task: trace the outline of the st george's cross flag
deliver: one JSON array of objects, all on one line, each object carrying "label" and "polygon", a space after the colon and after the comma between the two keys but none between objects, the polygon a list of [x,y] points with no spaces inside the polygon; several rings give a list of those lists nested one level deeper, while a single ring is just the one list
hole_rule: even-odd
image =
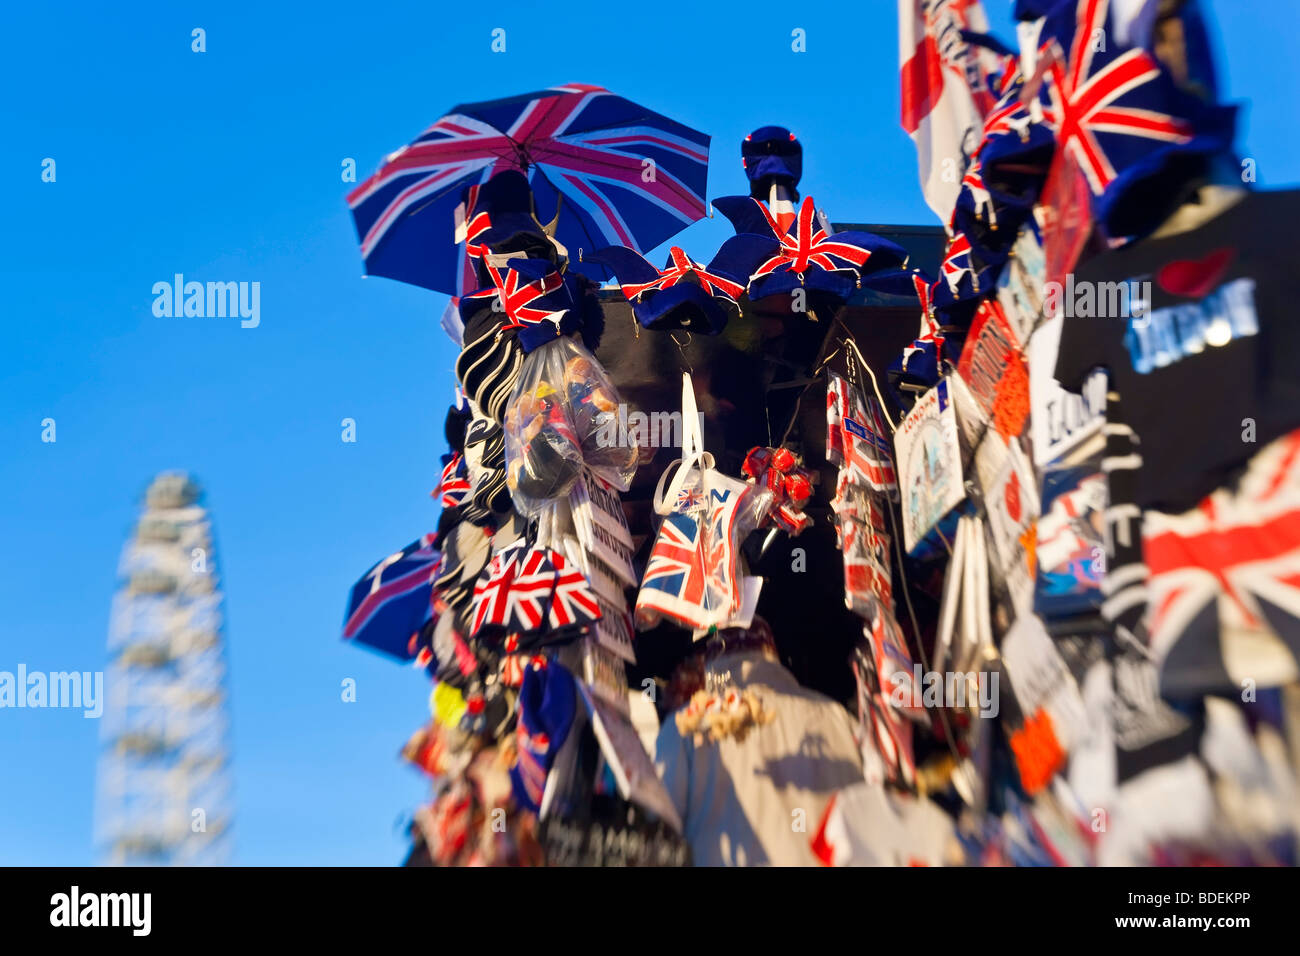
[{"label": "st george's cross flag", "polygon": [[927,203],[943,223],[948,223],[957,199],[968,161],[982,138],[984,117],[992,110],[997,99],[994,79],[1004,64],[994,53],[968,41],[970,34],[987,34],[990,25],[980,0],[899,0],[901,124],[916,144],[922,189]]}]

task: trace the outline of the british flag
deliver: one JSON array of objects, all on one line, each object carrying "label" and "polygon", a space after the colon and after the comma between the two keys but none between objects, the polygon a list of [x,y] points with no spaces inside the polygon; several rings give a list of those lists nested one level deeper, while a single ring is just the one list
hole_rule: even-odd
[{"label": "british flag", "polygon": [[1058,148],[1068,151],[1078,163],[1094,195],[1101,195],[1117,177],[1117,168],[1137,161],[1148,151],[1151,140],[1168,144],[1187,143],[1194,135],[1191,123],[1160,108],[1167,106],[1170,86],[1157,61],[1142,48],[1123,49],[1109,29],[1110,0],[1079,0],[1071,18],[1067,3],[1063,13],[1049,18],[1044,28],[1036,72],[1042,80],[1043,117],[1056,134]]},{"label": "british flag", "polygon": [[708,610],[706,571],[701,538],[701,521],[690,514],[674,512],[664,518],[647,565],[635,603],[635,613],[639,627],[651,626],[661,615],[693,628]]},{"label": "british flag", "polygon": [[579,568],[571,564],[558,552],[553,552],[552,557],[556,574],[547,620],[552,629],[585,625],[601,618],[601,610],[589,581]]},{"label": "british flag", "polygon": [[454,216],[463,191],[506,169],[519,169],[528,174],[536,206],[546,217],[558,209],[555,239],[569,249],[620,244],[639,250],[652,248],[704,215],[709,137],[594,85],[571,84],[503,99],[457,106],[410,143],[387,157],[381,168],[348,195],[368,272],[455,295],[463,257],[454,243]]},{"label": "british flag", "polygon": [[832,376],[827,393],[828,437],[828,460],[840,467],[842,480],[893,495],[897,493],[897,476],[887,426],[877,403],[863,396],[860,389],[838,376]]},{"label": "british flag", "polygon": [[462,504],[470,493],[471,489],[466,462],[460,452],[452,455],[443,469],[438,489],[433,494],[441,499],[442,508],[454,508]]},{"label": "british flag", "polygon": [[539,307],[535,304],[564,287],[563,276],[557,271],[548,271],[539,277],[531,279],[509,263],[504,269],[487,261],[488,249],[484,246],[472,246],[469,251],[473,258],[483,258],[494,287],[469,294],[466,299],[496,298],[502,310],[510,321],[502,327],[506,329],[520,329],[546,321],[556,322],[565,309],[552,307]]},{"label": "british flag", "polygon": [[1260,686],[1273,686],[1296,680],[1300,669],[1300,431],[1268,444],[1252,459],[1236,490],[1218,489],[1193,510],[1175,516],[1146,511],[1143,522],[1143,557],[1149,573],[1149,632],[1153,648],[1161,661],[1161,692],[1170,698],[1209,692],[1239,693],[1245,678]]},{"label": "british flag", "polygon": [[693,277],[704,290],[712,295],[721,294],[733,300],[737,299],[744,293],[744,286],[708,271],[704,266],[690,258],[679,247],[673,246],[670,250],[670,263],[664,270],[660,270],[658,278],[650,282],[622,285],[621,289],[628,299],[633,299],[650,289],[667,289],[682,281]]},{"label": "british flag", "polygon": [[353,587],[343,629],[343,639],[353,640],[403,661],[411,661],[416,653],[413,637],[432,616],[433,580],[443,556],[434,546],[435,535],[428,534],[374,565]]},{"label": "british flag", "polygon": [[509,594],[523,550],[521,546],[500,551],[493,555],[475,584],[473,593],[471,634],[477,635],[485,627],[506,627],[510,620],[510,607]]},{"label": "british flag", "polygon": [[962,275],[970,275],[973,282],[976,277],[973,264],[971,243],[965,233],[957,232],[949,242],[941,266],[941,270],[949,288],[955,296],[958,292]]},{"label": "british flag", "polygon": [[813,265],[830,272],[864,267],[874,250],[853,241],[845,234],[829,235],[825,229],[814,224],[815,206],[812,196],[806,196],[802,202],[791,232],[784,231],[766,205],[754,199],[780,246],[779,251],[757,267],[751,277],[751,287],[754,280],[780,269],[803,275]]}]

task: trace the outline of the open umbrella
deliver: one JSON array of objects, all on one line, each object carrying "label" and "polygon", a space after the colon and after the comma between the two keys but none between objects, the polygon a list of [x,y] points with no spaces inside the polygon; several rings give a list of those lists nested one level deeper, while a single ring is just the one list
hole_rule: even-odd
[{"label": "open umbrella", "polygon": [[541,222],[555,221],[555,239],[573,252],[573,267],[604,279],[603,267],[578,263],[577,249],[590,251],[614,244],[646,252],[704,216],[709,137],[596,86],[572,84],[503,99],[457,106],[408,145],[387,157],[380,169],[348,195],[368,273],[456,295],[463,268],[463,252],[456,243],[456,211],[466,187],[483,184],[498,171],[517,168],[528,175]]}]

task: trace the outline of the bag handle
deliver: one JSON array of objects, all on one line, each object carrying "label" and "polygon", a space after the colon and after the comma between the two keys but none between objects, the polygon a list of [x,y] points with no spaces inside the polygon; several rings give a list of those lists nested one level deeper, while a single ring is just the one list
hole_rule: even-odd
[{"label": "bag handle", "polygon": [[[697,467],[704,469],[713,468],[715,463],[712,455],[704,451],[699,419],[690,373],[683,373],[682,410],[682,457],[671,462],[661,476],[656,486],[653,504],[656,513],[665,516],[673,512],[676,501],[690,475],[691,469]],[[673,479],[664,487],[670,473]]]}]

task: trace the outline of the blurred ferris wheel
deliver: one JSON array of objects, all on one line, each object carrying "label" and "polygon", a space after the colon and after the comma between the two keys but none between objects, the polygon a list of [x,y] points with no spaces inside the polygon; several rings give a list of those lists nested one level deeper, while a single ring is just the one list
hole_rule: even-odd
[{"label": "blurred ferris wheel", "polygon": [[183,473],[162,473],[148,487],[141,516],[123,550],[110,624],[106,694],[97,785],[95,831],[102,862],[108,865],[223,865],[231,862],[233,798],[231,783],[226,663],[222,634],[222,601],[208,516],[199,486]]}]

